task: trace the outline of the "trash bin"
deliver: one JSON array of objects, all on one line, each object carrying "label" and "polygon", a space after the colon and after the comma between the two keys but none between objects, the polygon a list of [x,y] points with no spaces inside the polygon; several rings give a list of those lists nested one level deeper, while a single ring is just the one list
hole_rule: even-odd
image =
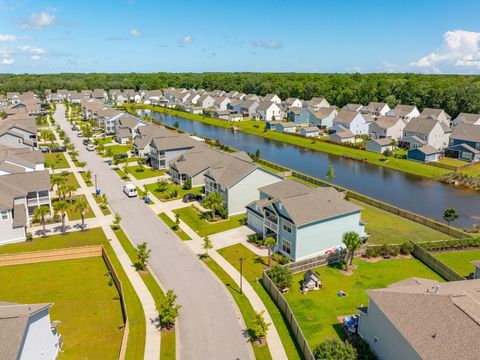
[{"label": "trash bin", "polygon": [[145,203],[148,204],[150,203],[150,198],[148,197],[145,198]]},{"label": "trash bin", "polygon": [[99,189],[96,190],[96,195],[99,196],[101,194],[101,190]]},{"label": "trash bin", "polygon": [[112,160],[108,160],[107,162],[110,167],[112,164]]}]

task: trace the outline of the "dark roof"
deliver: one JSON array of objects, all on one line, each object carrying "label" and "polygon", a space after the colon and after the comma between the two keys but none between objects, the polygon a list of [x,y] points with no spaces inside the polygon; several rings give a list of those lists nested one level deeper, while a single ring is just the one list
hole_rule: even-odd
[{"label": "dark roof", "polygon": [[466,141],[476,142],[480,143],[480,125],[476,125],[464,123],[462,123],[455,127],[452,132],[450,136],[451,139]]}]

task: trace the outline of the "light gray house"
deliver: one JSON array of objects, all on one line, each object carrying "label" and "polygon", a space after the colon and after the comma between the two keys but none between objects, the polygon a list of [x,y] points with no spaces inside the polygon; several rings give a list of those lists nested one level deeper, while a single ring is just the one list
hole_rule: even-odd
[{"label": "light gray house", "polygon": [[10,116],[5,119],[0,121],[0,145],[4,145],[9,147],[24,148],[32,148],[37,146],[37,134],[38,130],[34,118],[12,119]]},{"label": "light gray house", "polygon": [[374,118],[376,118],[380,116],[384,116],[391,110],[387,103],[380,102],[370,102],[369,104],[361,108],[360,111],[365,114],[369,114]]},{"label": "light gray house", "polygon": [[0,145],[0,176],[4,175],[44,170],[44,156],[42,152],[38,150],[34,150],[31,148],[13,148],[2,145]]},{"label": "light gray house", "polygon": [[426,108],[421,112],[420,117],[427,118],[431,118],[437,121],[446,124],[449,128],[451,125],[451,116],[442,109],[430,108]]},{"label": "light gray house", "polygon": [[416,278],[410,278],[381,289],[366,291],[369,297],[368,306],[360,309],[360,316],[358,330],[359,335],[366,341],[379,360],[412,360],[416,359],[431,360],[447,360],[454,359],[471,360],[478,359],[480,352],[480,279],[445,282]]},{"label": "light gray house", "polygon": [[59,322],[51,322],[49,311],[53,304],[49,303],[41,304],[20,304],[8,302],[0,302],[0,353],[2,360],[22,360],[31,359],[54,360],[58,357],[62,344],[61,336],[57,331],[56,327]]},{"label": "light gray house", "polygon": [[369,129],[369,134],[371,138],[383,138],[388,137],[396,140],[400,139],[403,135],[403,131],[406,125],[403,119],[397,116],[379,116],[376,120],[371,123]]},{"label": "light gray house", "polygon": [[224,198],[224,206],[228,212],[228,216],[245,213],[247,204],[260,198],[259,188],[282,180],[281,176],[273,173],[260,167],[255,164],[248,158],[228,155],[221,161],[208,169],[205,173],[205,192],[208,196],[209,193],[217,192]]},{"label": "light gray house", "polygon": [[452,122],[452,128],[454,128],[459,125],[462,124],[480,125],[480,114],[466,113],[460,113]]},{"label": "light gray house", "polygon": [[413,118],[421,116],[420,115],[420,113],[418,109],[415,105],[404,105],[398,104],[395,108],[390,110],[386,115],[397,116],[399,117],[407,123]]},{"label": "light gray house", "polygon": [[162,126],[154,125],[148,125],[144,126],[141,126],[136,129],[136,134],[134,138],[133,145],[134,155],[139,157],[148,158],[150,155],[150,144],[153,138],[169,136],[176,134]]},{"label": "light gray house", "polygon": [[372,139],[367,141],[365,150],[377,153],[382,154],[386,151],[392,151],[394,150],[394,146],[392,144],[392,139],[390,138],[379,138],[377,139]]},{"label": "light gray house", "polygon": [[330,105],[328,101],[324,98],[314,97],[312,99],[303,102],[303,107],[307,107],[313,110],[314,111],[318,111],[320,108],[325,107],[330,107]]},{"label": "light gray house", "polygon": [[429,145],[437,149],[442,149],[448,146],[451,129],[445,124],[431,117],[423,118],[425,117],[418,117],[410,120],[410,121],[405,127],[403,131],[403,137],[399,139],[399,146],[408,149],[414,148],[415,143],[413,144],[409,142],[410,138],[415,137],[419,138],[428,145]]},{"label": "light gray house", "polygon": [[[255,114],[257,109],[260,103],[256,100],[243,100],[236,106],[238,106],[238,110],[237,112],[241,113],[245,117],[252,117],[253,114]],[[234,110],[236,110],[235,107]]]},{"label": "light gray house", "polygon": [[187,135],[171,133],[170,135],[160,137],[156,137],[152,139],[149,145],[150,149],[150,157],[151,167],[155,169],[161,169],[168,168],[171,161],[180,155],[198,145],[200,143],[192,139]]}]

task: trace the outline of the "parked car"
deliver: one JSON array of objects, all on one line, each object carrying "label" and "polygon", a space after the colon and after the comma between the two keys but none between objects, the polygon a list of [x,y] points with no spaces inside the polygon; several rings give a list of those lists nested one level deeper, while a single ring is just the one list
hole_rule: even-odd
[{"label": "parked car", "polygon": [[199,201],[202,200],[202,195],[198,194],[190,193],[188,193],[183,196],[183,202],[187,203],[195,201]]},{"label": "parked car", "polygon": [[135,197],[137,196],[137,192],[136,187],[132,184],[125,184],[123,188],[123,192],[129,197]]},{"label": "parked car", "polygon": [[40,149],[42,153],[46,153],[50,152],[50,151],[49,147],[45,146],[41,146],[43,147],[40,147]]},{"label": "parked car", "polygon": [[56,146],[58,147],[53,147],[50,151],[53,153],[64,152],[66,151],[66,147],[64,146]]},{"label": "parked car", "polygon": [[124,159],[128,158],[128,154],[117,154],[117,158],[120,159]]},{"label": "parked car", "polygon": [[82,131],[78,131],[77,133],[77,137],[83,137],[83,132]]},{"label": "parked car", "polygon": [[93,144],[89,144],[86,146],[86,150],[89,151],[93,151],[95,150],[95,146]]},{"label": "parked car", "polygon": [[89,139],[85,139],[87,138],[83,139],[83,145],[88,145],[89,143]]}]

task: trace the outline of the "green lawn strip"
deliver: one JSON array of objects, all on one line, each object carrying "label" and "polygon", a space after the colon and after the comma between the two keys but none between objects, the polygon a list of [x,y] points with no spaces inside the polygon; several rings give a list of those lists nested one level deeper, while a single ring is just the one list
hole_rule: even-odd
[{"label": "green lawn strip", "polygon": [[[146,194],[140,187],[136,186],[137,194],[140,198],[144,199]],[[152,205],[155,204],[155,203],[152,198],[152,197],[149,196],[149,200],[150,198],[148,205]]]},{"label": "green lawn strip", "polygon": [[283,172],[279,170],[264,164],[260,163],[255,163],[259,166],[269,171],[274,173],[278,173]]},{"label": "green lawn strip", "polygon": [[477,164],[477,165],[465,168],[460,170],[461,173],[471,176],[480,176],[480,164]]},{"label": "green lawn strip", "polygon": [[177,209],[172,212],[179,214],[180,218],[184,222],[201,237],[221,232],[235,228],[244,225],[245,221],[245,215],[242,214],[233,216],[225,220],[221,220],[216,222],[211,223],[206,220],[202,219],[200,213],[192,207],[191,206],[183,208]]},{"label": "green lawn strip", "polygon": [[50,168],[51,168],[53,164],[54,170],[61,169],[69,168],[70,167],[63,153],[46,153],[45,155],[44,153],[45,161],[45,167]]},{"label": "green lawn strip", "polygon": [[81,171],[79,172],[82,178],[88,187],[90,187],[94,185],[91,179],[89,180],[87,176],[87,173],[85,171]]},{"label": "green lawn strip", "polygon": [[240,127],[243,132],[275,140],[294,145],[336,155],[340,156],[347,155],[363,159],[367,159],[370,163],[405,172],[425,177],[435,179],[444,174],[450,172],[449,170],[404,159],[396,159],[392,157],[388,158],[388,161],[380,161],[385,158],[383,155],[363,150],[355,149],[319,140],[315,141],[298,136],[272,131],[271,130],[264,132],[265,124],[260,122],[251,120],[238,122],[234,124],[227,121],[201,116],[203,115],[191,114],[176,110],[150,105],[141,105],[129,108],[137,108],[150,109],[162,113],[170,114],[220,127],[229,128],[235,125]]},{"label": "green lawn strip", "polygon": [[[167,214],[162,212],[158,215],[162,221],[164,221],[166,225],[170,227],[172,229],[173,226],[175,226],[175,222],[171,219],[170,218]],[[179,229],[175,231],[174,232],[178,235],[181,240],[191,240],[191,239],[179,226]]]},{"label": "green lawn strip", "polygon": [[[81,218],[81,213],[75,209],[75,204],[78,200],[83,199],[87,202],[86,196],[82,194],[80,195],[76,195],[72,196],[72,202],[68,201],[68,195],[67,197],[67,201],[69,205],[68,209],[66,210],[67,214],[68,220],[73,221],[80,220]],[[95,215],[93,211],[89,206],[89,208],[85,215],[85,219],[89,218],[93,218],[96,216]],[[52,200],[52,205],[58,201],[58,198],[56,198]]]},{"label": "green lawn strip", "polygon": [[[93,198],[95,199],[96,203],[100,205],[104,203],[103,202],[101,196],[98,196],[94,193],[92,193]],[[100,209],[105,216],[112,214],[108,206],[106,208],[100,207]]]},{"label": "green lawn strip", "polygon": [[295,359],[304,358],[288,323],[266,290],[258,279],[262,279],[263,270],[266,269],[266,259],[259,257],[241,244],[234,245],[217,250],[227,261],[239,271],[240,267],[239,259],[243,257],[243,277],[247,280],[257,293],[266,307],[278,332],[287,355],[288,359]]},{"label": "green lawn strip", "polygon": [[105,137],[105,139],[102,137],[98,137],[94,139],[97,145],[104,144],[111,144],[112,142],[113,137],[112,136],[109,136]]},{"label": "green lawn strip", "polygon": [[[306,294],[301,293],[300,285],[303,278],[303,273],[298,273],[293,276],[291,289],[285,296],[311,348],[327,338],[338,336],[342,339],[346,339],[346,335],[338,319],[339,316],[358,314],[358,307],[367,305],[369,300],[365,290],[383,288],[393,283],[412,277],[426,278],[443,281],[441,277],[418,260],[413,259],[399,259],[381,260],[377,262],[370,262],[360,259],[355,259],[354,263],[357,267],[351,276],[344,275],[339,271],[342,265],[323,266],[316,269],[320,276],[323,286],[319,291],[310,291]],[[338,297],[339,290],[346,292],[349,296]]]},{"label": "green lawn strip", "polygon": [[119,175],[119,177],[123,180],[129,180],[129,177],[119,168],[117,168],[113,170]]},{"label": "green lawn strip", "polygon": [[58,329],[63,338],[63,344],[61,358],[66,359],[93,358],[108,359],[118,358],[122,340],[123,324],[120,302],[114,299],[118,297],[118,292],[115,286],[109,286],[106,265],[100,257],[89,258],[0,267],[0,291],[3,301],[31,304],[40,303],[55,303],[50,311],[51,319],[62,321]]},{"label": "green lawn strip", "polygon": [[473,250],[467,250],[455,251],[432,253],[433,257],[434,256],[451,268],[456,271],[461,275],[465,277],[469,276],[474,270],[473,261],[480,261],[480,249],[475,249]]},{"label": "green lawn strip", "polygon": [[[175,331],[165,332],[161,331],[161,359],[175,359],[176,351]],[[150,292],[157,306],[159,306],[164,297],[164,293],[155,279],[150,272],[140,274],[142,279]],[[115,233],[122,246],[133,264],[137,261],[137,254],[134,247],[122,229],[117,229]]]},{"label": "green lawn strip", "polygon": [[399,244],[411,240],[418,242],[453,239],[452,237],[443,233],[423,225],[396,215],[368,204],[358,201],[354,199],[348,200],[364,208],[361,213],[361,220],[366,222],[366,232],[370,234],[368,241],[371,244]]},{"label": "green lawn strip", "polygon": [[142,167],[138,165],[134,165],[127,168],[127,172],[134,176],[136,179],[140,180],[149,178],[153,177],[157,177],[161,176],[165,174],[166,170],[154,170],[150,168],[148,168],[144,166]]},{"label": "green lawn strip", "polygon": [[127,154],[130,152],[131,146],[132,145],[110,145],[112,146],[108,146],[105,148],[111,149],[113,155],[123,154]]},{"label": "green lawn strip", "polygon": [[[249,301],[245,294],[241,294],[236,284],[230,276],[212,259],[210,257],[206,258],[202,258],[202,260],[226,287],[234,299],[241,313],[248,330],[252,327],[255,317],[255,311]],[[253,344],[252,346],[256,359],[271,359],[271,355],[268,346],[264,346],[260,347]]]},{"label": "green lawn strip", "polygon": [[[68,185],[72,185],[77,189],[81,188],[80,187],[80,185],[77,180],[73,172],[68,172],[68,174],[64,176],[62,176],[64,180],[64,183],[62,184]],[[54,175],[50,175],[50,176],[52,180],[54,176],[59,176],[58,172],[57,174]]]},{"label": "green lawn strip", "polygon": [[[177,184],[169,183],[165,191],[161,193],[158,188],[158,183],[152,183],[146,185],[147,190],[151,193],[155,195],[159,200],[164,202],[167,201],[171,201],[182,198],[185,194],[189,193],[200,194],[202,193],[202,187],[195,187],[188,190],[183,189],[182,187]],[[170,192],[175,189],[178,193],[177,197],[168,198]]]},{"label": "green lawn strip", "polygon": [[[9,244],[0,246],[0,254],[26,252],[74,247],[90,245],[103,245],[122,284],[129,322],[129,334],[127,346],[127,359],[136,359],[143,358],[145,341],[145,318],[142,306],[134,290],[105,235],[101,228],[93,228],[83,232],[70,232],[66,234],[51,235],[45,238],[34,238],[32,241]],[[66,287],[71,289],[71,283],[78,283],[78,277]],[[85,331],[86,327],[80,330]]]}]

